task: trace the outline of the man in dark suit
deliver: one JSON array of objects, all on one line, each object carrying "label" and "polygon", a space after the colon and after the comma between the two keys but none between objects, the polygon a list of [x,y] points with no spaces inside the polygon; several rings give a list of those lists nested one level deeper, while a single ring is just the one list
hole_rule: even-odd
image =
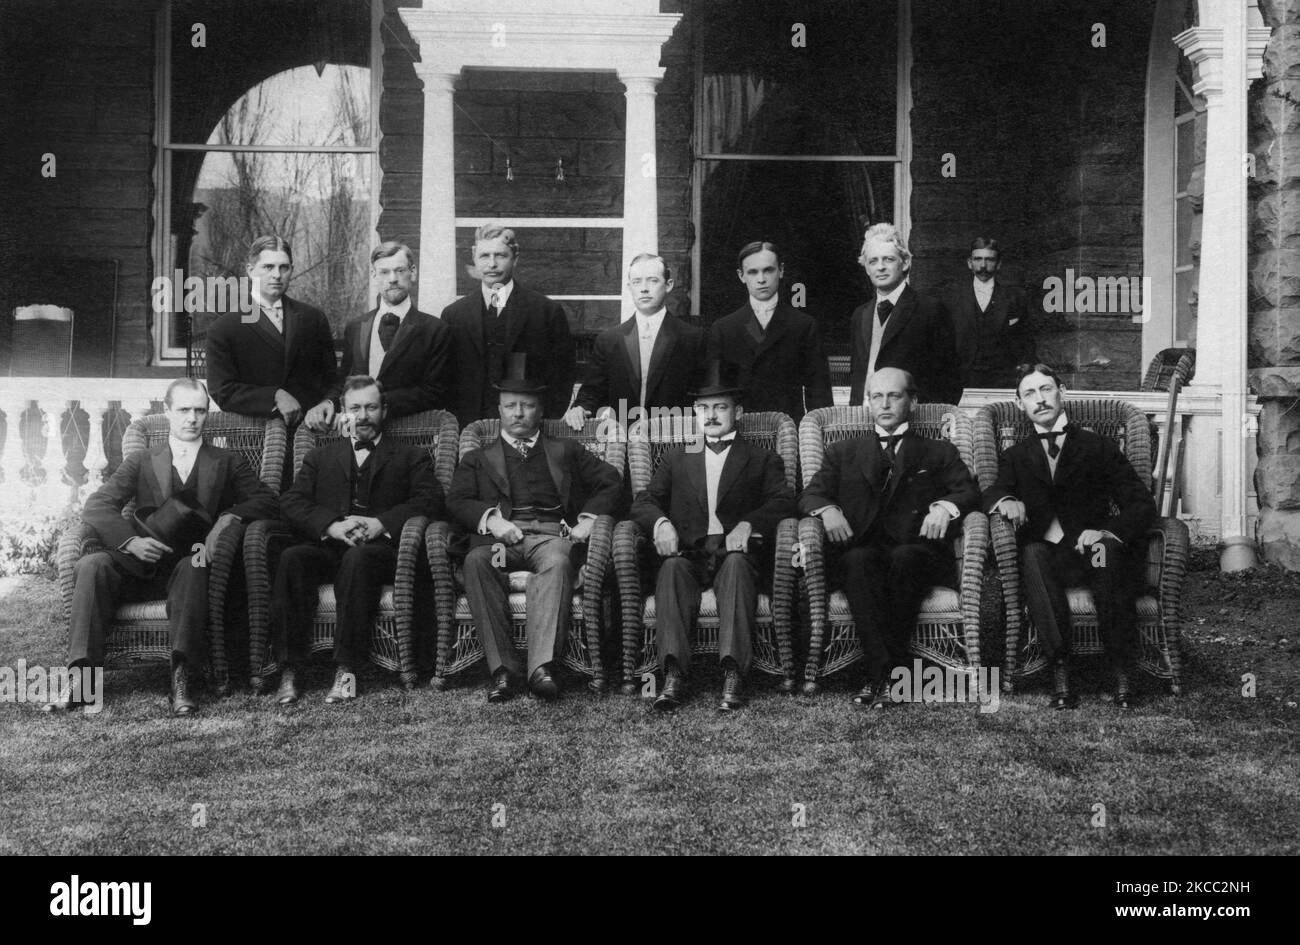
[{"label": "man in dark suit", "polygon": [[859,259],[874,287],[874,299],[854,310],[851,320],[850,404],[862,406],[869,376],[883,367],[893,367],[909,372],[915,379],[918,402],[958,403],[963,392],[955,350],[951,317],[943,303],[915,292],[906,281],[912,258],[896,229],[891,224],[878,224],[867,229]]},{"label": "man in dark suit", "polygon": [[719,623],[719,657],[725,676],[719,709],[730,712],[744,705],[743,680],[750,667],[757,604],[760,548],[774,537],[779,520],[795,514],[794,495],[786,483],[782,461],[774,452],[749,445],[738,436],[736,427],[745,412],[739,402],[742,390],[719,383],[715,369],[709,383],[695,393],[694,410],[705,440],[695,448],[684,446],[664,456],[647,489],[637,496],[629,514],[652,540],[662,560],[656,582],[657,646],[664,671],[664,686],[654,705],[658,711],[672,711],[684,702],[691,663],[690,631],[698,611],[702,586],[712,586],[717,600]]},{"label": "man in dark suit", "polygon": [[497,415],[497,392],[494,385],[504,376],[509,353],[524,353],[548,391],[544,405],[549,416],[561,416],[570,403],[574,374],[574,348],[566,313],[560,304],[515,282],[512,276],[520,254],[514,231],[492,223],[478,228],[471,252],[474,274],[481,282],[480,288],[446,307],[440,315],[452,332],[452,360],[455,385],[452,395],[453,412],[462,425]]},{"label": "man in dark suit", "polygon": [[485,447],[468,453],[457,466],[448,499],[449,516],[471,534],[463,571],[466,593],[492,677],[487,701],[494,703],[509,699],[526,673],[515,650],[507,595],[509,570],[533,571],[527,592],[527,681],[532,693],[543,699],[555,699],[559,693],[552,666],[563,652],[569,627],[575,573],[574,547],[587,541],[598,515],[620,511],[620,473],[573,440],[548,438],[542,434],[544,384],[524,377],[525,356],[513,355],[507,376],[497,383],[502,435]]},{"label": "man in dark suit", "polygon": [[335,680],[325,702],[335,704],[356,698],[355,661],[365,654],[383,586],[395,580],[396,544],[407,520],[414,516],[442,516],[445,501],[427,452],[382,436],[387,411],[381,386],[370,376],[353,376],[344,383],[342,409],[351,417],[349,437],[313,449],[305,457],[293,485],[281,498],[283,519],[305,541],[283,551],[277,568],[272,606],[272,638],[276,660],[283,668],[276,702],[288,706],[301,698],[295,670],[310,656],[311,628],[317,608],[319,585],[333,582],[338,609],[334,643]]},{"label": "man in dark suit", "polygon": [[954,292],[950,307],[954,323],[955,342],[965,387],[1012,388],[1016,381],[1016,365],[1034,362],[1034,341],[1029,329],[1028,307],[1024,290],[1017,286],[1004,285],[995,278],[1002,258],[996,240],[978,236],[972,243],[967,265],[973,275],[972,282],[961,282]]},{"label": "man in dark suit", "polygon": [[[107,550],[86,555],[76,563],[69,633],[69,666],[102,667],[105,655],[105,636],[119,602],[166,598],[172,647],[171,700],[174,715],[190,715],[197,709],[190,681],[191,669],[203,660],[208,622],[208,562],[216,550],[218,538],[227,529],[248,521],[272,517],[278,509],[275,492],[262,483],[238,454],[203,443],[202,432],[207,419],[209,396],[202,382],[186,378],[171,382],[164,399],[170,430],[168,443],[127,456],[110,479],[84,502],[83,521],[97,532]],[[120,514],[130,500],[138,504],[135,525]],[[82,701],[74,696],[51,705],[58,711],[77,707]],[[201,555],[191,546],[199,540],[206,544]]]},{"label": "man in dark suit", "polygon": [[628,282],[636,311],[633,318],[598,334],[575,404],[564,417],[570,428],[581,430],[585,421],[602,408],[611,408],[600,416],[612,416],[622,423],[634,422],[633,408],[640,407],[651,417],[664,410],[687,411],[692,401],[690,391],[696,382],[704,347],[703,333],[696,327],[684,324],[667,311],[665,301],[674,284],[663,257],[643,252],[629,265]]},{"label": "man in dark suit", "polygon": [[1137,649],[1136,601],[1144,574],[1145,534],[1157,515],[1151,492],[1112,440],[1070,423],[1065,410],[1064,388],[1054,370],[1043,364],[1022,366],[1016,389],[1018,406],[1034,424],[1035,436],[1017,443],[1002,453],[996,483],[982,495],[986,510],[1001,514],[1017,531],[1027,606],[1054,674],[1053,708],[1064,709],[1077,704],[1069,688],[1068,656],[1072,640],[1071,614],[1064,588],[1085,583],[1091,585],[1101,639],[1116,671],[1115,703],[1121,709],[1132,708],[1130,677]]},{"label": "man in dark suit", "polygon": [[778,292],[784,270],[776,244],[757,240],[743,247],[738,256],[738,276],[750,294],[746,305],[713,323],[708,336],[708,361],[722,360],[724,376],[744,390],[744,401],[750,411],[778,411],[790,415],[797,424],[806,411],[833,405],[828,363],[823,350],[816,318],[778,300]]},{"label": "man in dark suit", "polygon": [[390,420],[427,410],[447,408],[450,389],[448,378],[451,331],[440,319],[414,309],[410,296],[418,275],[413,252],[403,243],[387,241],[371,251],[371,274],[381,291],[381,305],[346,326],[341,370],[330,399],[309,411],[304,421],[314,430],[327,430],[337,420],[333,401],[341,395],[344,379],[355,375],[371,375],[382,384]]},{"label": "man in dark suit", "polygon": [[292,428],[306,413],[328,399],[337,366],[329,322],[320,310],[285,296],[292,273],[292,249],[285,240],[267,235],[253,241],[248,254],[247,271],[252,283],[251,313],[232,312],[220,316],[208,329],[206,348],[207,370],[213,397],[222,410],[267,417],[278,413]]},{"label": "man in dark suit", "polygon": [[873,374],[869,383],[869,403],[876,434],[833,444],[827,448],[824,461],[798,501],[801,512],[821,517],[838,566],[840,586],[844,589],[866,660],[866,682],[852,702],[877,709],[889,705],[889,678],[892,667],[904,662],[921,603],[932,585],[953,582],[953,555],[947,543],[950,528],[978,505],[980,493],[952,443],[916,436],[909,429],[909,419],[916,397],[909,373],[886,367]]}]

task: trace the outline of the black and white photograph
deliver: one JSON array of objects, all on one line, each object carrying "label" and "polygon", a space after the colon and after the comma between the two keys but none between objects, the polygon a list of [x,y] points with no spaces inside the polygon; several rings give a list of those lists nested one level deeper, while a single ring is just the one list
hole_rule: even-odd
[{"label": "black and white photograph", "polygon": [[117,883],[113,857],[230,856],[1040,856],[1088,858],[1077,918],[1121,927],[1130,917],[1241,922],[1265,887],[1238,859],[1300,851],[1300,0],[0,0],[0,855],[49,857],[22,912],[168,926],[182,896],[160,861],[132,860],[144,883]]}]

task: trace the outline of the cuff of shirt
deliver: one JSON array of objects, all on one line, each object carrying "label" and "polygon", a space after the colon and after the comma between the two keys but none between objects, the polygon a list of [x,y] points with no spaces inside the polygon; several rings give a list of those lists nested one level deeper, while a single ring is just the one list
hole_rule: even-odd
[{"label": "cuff of shirt", "polygon": [[652,540],[658,540],[658,533],[661,525],[665,523],[670,523],[670,519],[665,516],[661,516],[655,523],[652,532]]},{"label": "cuff of shirt", "polygon": [[485,535],[489,533],[487,523],[494,514],[501,515],[499,507],[495,506],[485,511],[478,524],[477,532],[481,535]]},{"label": "cuff of shirt", "polygon": [[960,511],[956,505],[950,501],[946,500],[938,500],[930,505],[931,512],[936,507],[944,509],[952,519],[956,519],[960,517]]},{"label": "cuff of shirt", "polygon": [[1020,501],[1013,496],[1005,496],[994,505],[991,511],[996,512],[1000,512],[1004,503],[1012,501]]},{"label": "cuff of shirt", "polygon": [[840,511],[840,507],[836,505],[827,505],[814,510],[810,514],[815,517],[821,518],[826,511],[833,510]]}]

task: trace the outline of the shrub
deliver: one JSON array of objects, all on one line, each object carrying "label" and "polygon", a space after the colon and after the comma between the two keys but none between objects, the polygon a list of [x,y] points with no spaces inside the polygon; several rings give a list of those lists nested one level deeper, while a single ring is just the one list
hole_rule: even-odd
[{"label": "shrub", "polygon": [[53,576],[56,569],[55,557],[60,537],[67,527],[79,520],[80,510],[70,507],[58,512],[34,512],[17,520],[8,516],[0,522],[0,577],[22,574],[38,574]]}]

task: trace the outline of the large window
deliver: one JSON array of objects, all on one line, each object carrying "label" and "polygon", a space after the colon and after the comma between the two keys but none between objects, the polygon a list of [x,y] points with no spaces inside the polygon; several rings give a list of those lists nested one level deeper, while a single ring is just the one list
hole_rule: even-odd
[{"label": "large window", "polygon": [[710,321],[736,308],[745,298],[736,277],[735,251],[753,239],[775,240],[783,249],[786,271],[782,295],[802,284],[806,309],[821,317],[831,340],[847,337],[848,317],[863,295],[855,262],[866,226],[883,220],[904,226],[906,118],[903,112],[905,70],[900,62],[900,10],[906,13],[906,0],[824,0],[818,3],[773,4],[752,0],[696,4],[696,108],[693,191],[698,238],[695,258],[698,312]]},{"label": "large window", "polygon": [[[251,8],[208,0],[173,0],[165,14],[161,122],[158,276],[243,276],[246,248],[258,235],[273,234],[288,239],[294,250],[294,272],[289,294],[324,310],[339,335],[345,321],[367,307],[369,286],[366,259],[377,227],[378,76],[375,48],[381,3],[358,0],[263,0],[252,15]],[[192,334],[200,337],[219,312],[155,312],[154,328],[159,361],[184,362]]]}]

